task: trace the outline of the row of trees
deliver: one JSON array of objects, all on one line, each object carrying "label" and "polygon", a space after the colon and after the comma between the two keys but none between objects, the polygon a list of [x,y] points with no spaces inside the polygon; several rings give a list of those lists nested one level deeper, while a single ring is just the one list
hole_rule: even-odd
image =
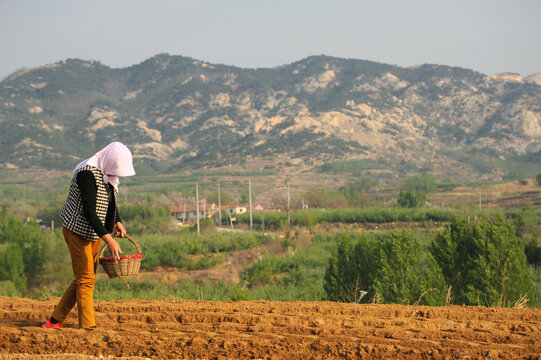
[{"label": "row of trees", "polygon": [[528,301],[537,302],[532,280],[527,267],[524,246],[515,234],[513,227],[502,218],[473,221],[467,218],[455,219],[443,232],[437,233],[427,250],[423,248],[419,241],[409,231],[395,232],[389,235],[369,238],[365,235],[353,236],[344,234],[330,259],[326,270],[324,288],[329,299],[337,301],[358,302],[380,301],[387,303],[442,305],[449,303],[491,306],[509,306]]}]

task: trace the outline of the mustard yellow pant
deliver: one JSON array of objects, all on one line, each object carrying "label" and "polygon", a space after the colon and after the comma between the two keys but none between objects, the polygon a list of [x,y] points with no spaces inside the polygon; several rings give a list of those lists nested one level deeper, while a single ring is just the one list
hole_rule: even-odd
[{"label": "mustard yellow pant", "polygon": [[74,275],[74,279],[65,291],[60,301],[51,316],[62,323],[77,302],[79,328],[89,328],[96,325],[95,320],[93,302],[93,296],[95,281],[95,273],[97,266],[99,247],[102,239],[93,242],[83,239],[65,227],[63,227],[63,235],[69,249]]}]

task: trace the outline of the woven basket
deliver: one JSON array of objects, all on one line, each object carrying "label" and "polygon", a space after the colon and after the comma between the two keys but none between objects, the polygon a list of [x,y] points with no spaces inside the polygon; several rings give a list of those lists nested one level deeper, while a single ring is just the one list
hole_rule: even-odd
[{"label": "woven basket", "polygon": [[103,257],[104,252],[107,247],[105,244],[100,253],[99,261],[102,266],[109,277],[110,278],[121,277],[119,278],[134,277],[137,275],[139,271],[142,258],[142,253],[141,248],[138,243],[133,240],[129,235],[124,236],[136,247],[138,253],[133,255],[124,255],[120,256],[120,260],[115,261],[113,257]]}]

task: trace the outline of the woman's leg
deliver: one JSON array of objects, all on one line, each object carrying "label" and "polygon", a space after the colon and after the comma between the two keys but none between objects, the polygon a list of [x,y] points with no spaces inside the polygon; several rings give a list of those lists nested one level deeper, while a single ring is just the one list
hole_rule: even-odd
[{"label": "woman's leg", "polygon": [[[59,322],[63,322],[75,304],[76,302],[77,281],[78,280],[74,279],[67,288],[64,293],[61,299],[53,312],[52,317]],[[69,249],[69,237],[71,237],[71,231],[64,227],[62,227],[64,239]],[[72,268],[73,266],[73,255],[72,257]],[[71,256],[71,250],[70,253]]]},{"label": "woman's leg", "polygon": [[73,307],[77,302],[79,326],[81,328],[87,328],[95,326],[95,322],[93,304],[93,295],[95,280],[95,267],[97,264],[100,240],[93,242],[85,240],[78,236],[67,228],[63,227],[63,234],[69,249],[75,278],[73,282],[69,285],[54,312],[52,316],[57,320],[62,322]]},{"label": "woman's leg", "polygon": [[52,315],[52,318],[59,322],[63,322],[75,304],[76,302],[76,290],[77,286],[76,284],[76,280],[73,280],[67,288],[64,293],[61,299],[55,309]]}]

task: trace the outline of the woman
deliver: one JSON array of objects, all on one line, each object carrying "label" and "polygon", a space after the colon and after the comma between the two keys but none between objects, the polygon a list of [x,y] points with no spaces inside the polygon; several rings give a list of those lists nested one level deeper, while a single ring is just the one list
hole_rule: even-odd
[{"label": "woman", "polygon": [[46,328],[59,328],[73,307],[77,302],[79,328],[96,328],[93,305],[93,295],[98,254],[102,238],[116,261],[120,259],[121,248],[111,234],[114,230],[114,237],[125,237],[126,231],[120,220],[117,206],[118,176],[135,176],[132,160],[132,154],[126,146],[118,142],[112,142],[93,156],[79,163],[75,168],[69,191],[68,197],[61,213],[63,235],[69,249],[74,275],[74,280],[68,287],[49,320],[41,327]]}]

